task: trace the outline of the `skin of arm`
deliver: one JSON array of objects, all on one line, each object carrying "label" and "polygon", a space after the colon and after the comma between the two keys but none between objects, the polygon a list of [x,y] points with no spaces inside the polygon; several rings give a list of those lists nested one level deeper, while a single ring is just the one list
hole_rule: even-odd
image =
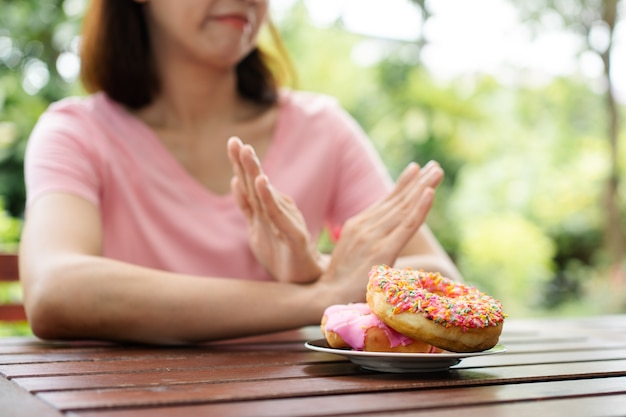
[{"label": "skin of arm", "polygon": [[407,168],[395,188],[387,197],[348,221],[327,268],[316,282],[306,285],[276,282],[261,282],[221,278],[188,276],[136,266],[103,257],[101,217],[97,208],[82,198],[62,193],[51,193],[41,196],[30,205],[20,247],[20,274],[24,290],[24,302],[31,327],[36,336],[46,339],[100,339],[159,344],[192,343],[282,330],[318,323],[325,308],[333,304],[364,301],[367,274],[372,265],[392,262],[423,223],[431,206],[435,188],[443,174],[436,168],[420,170],[416,165]]},{"label": "skin of arm", "polygon": [[408,268],[417,269],[433,272],[438,272],[442,275],[458,282],[464,282],[463,278],[456,266],[442,247],[427,225],[425,223],[410,241],[405,246],[393,266],[400,269]]},{"label": "skin of arm", "polygon": [[56,193],[43,196],[30,207],[21,245],[20,264],[26,309],[34,333],[44,339],[69,338],[96,338],[164,344],[201,341],[284,329],[316,322],[319,318],[321,305],[332,301],[331,294],[316,294],[317,288],[287,284],[189,276],[145,268],[102,257],[100,217],[97,208],[81,198],[65,194]]}]

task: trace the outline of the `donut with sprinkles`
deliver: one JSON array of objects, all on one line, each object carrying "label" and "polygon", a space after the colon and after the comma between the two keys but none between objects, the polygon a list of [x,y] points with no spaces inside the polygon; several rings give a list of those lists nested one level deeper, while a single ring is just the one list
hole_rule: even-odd
[{"label": "donut with sprinkles", "polygon": [[445,350],[455,352],[476,352],[490,349],[497,344],[502,330],[505,317],[501,303],[476,288],[459,283],[444,277],[438,273],[419,271],[411,269],[395,269],[385,265],[377,265],[370,270],[367,291],[367,303],[380,320],[398,332],[414,339],[420,340]]}]

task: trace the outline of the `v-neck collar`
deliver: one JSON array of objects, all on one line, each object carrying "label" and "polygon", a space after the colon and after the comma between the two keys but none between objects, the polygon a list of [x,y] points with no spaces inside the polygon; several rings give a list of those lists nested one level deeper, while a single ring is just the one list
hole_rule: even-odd
[{"label": "v-neck collar", "polygon": [[[213,204],[234,204],[234,197],[230,191],[224,194],[216,193],[202,184],[192,175],[185,168],[172,154],[149,126],[118,103],[103,94],[105,100],[111,110],[110,114],[113,118],[117,117],[122,119],[121,125],[132,126],[132,130],[140,132],[140,140],[150,141],[150,146],[158,159],[156,163],[160,165],[165,175],[169,175],[175,179],[179,179],[180,187],[185,187],[190,194],[198,198],[202,198]],[[274,160],[278,157],[280,144],[283,139],[286,120],[288,93],[281,90],[278,102],[278,112],[275,127],[266,153],[262,161],[262,167],[266,175],[271,178],[273,172]]]}]

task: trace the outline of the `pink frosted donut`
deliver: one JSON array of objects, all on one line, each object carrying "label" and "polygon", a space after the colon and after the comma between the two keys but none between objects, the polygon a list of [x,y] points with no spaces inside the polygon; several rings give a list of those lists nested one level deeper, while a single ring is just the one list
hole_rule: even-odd
[{"label": "pink frosted donut", "polygon": [[421,340],[443,349],[456,352],[474,352],[488,349],[496,345],[501,333],[505,316],[500,302],[472,287],[464,285],[443,277],[439,274],[408,269],[401,270],[391,268],[386,265],[377,265],[370,270],[367,291],[367,301],[373,312],[386,324],[397,331],[410,337]]},{"label": "pink frosted donut", "polygon": [[397,332],[379,320],[372,312],[369,306],[363,302],[344,305],[334,305],[327,308],[324,313],[321,325],[322,332],[329,345],[334,348],[351,348],[356,350],[388,352],[437,353],[441,350],[421,341],[412,339]]}]

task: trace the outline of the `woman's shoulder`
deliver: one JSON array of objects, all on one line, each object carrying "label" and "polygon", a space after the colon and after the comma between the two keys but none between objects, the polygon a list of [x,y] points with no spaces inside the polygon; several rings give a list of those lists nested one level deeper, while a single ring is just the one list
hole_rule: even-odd
[{"label": "woman's shoulder", "polygon": [[42,136],[47,138],[53,135],[59,137],[66,137],[81,141],[91,141],[92,137],[100,136],[114,126],[124,125],[127,117],[124,117],[126,110],[103,93],[98,93],[87,96],[71,96],[52,103],[48,107],[41,115],[31,134],[31,138]]},{"label": "woman's shoulder", "polygon": [[64,98],[50,104],[42,116],[47,117],[61,117],[71,115],[79,115],[83,117],[91,115],[99,115],[106,111],[112,110],[116,105],[103,93],[96,93],[96,94],[85,96],[72,96]]},{"label": "woman's shoulder", "polygon": [[114,125],[118,126],[124,120],[123,115],[124,109],[102,93],[98,93],[87,96],[77,96],[67,97],[50,104],[46,110],[42,113],[30,134],[29,141],[29,146],[34,149],[43,146],[57,146],[61,145],[74,147],[78,146],[82,149],[104,146],[111,141],[95,140],[104,137],[109,137]]}]

